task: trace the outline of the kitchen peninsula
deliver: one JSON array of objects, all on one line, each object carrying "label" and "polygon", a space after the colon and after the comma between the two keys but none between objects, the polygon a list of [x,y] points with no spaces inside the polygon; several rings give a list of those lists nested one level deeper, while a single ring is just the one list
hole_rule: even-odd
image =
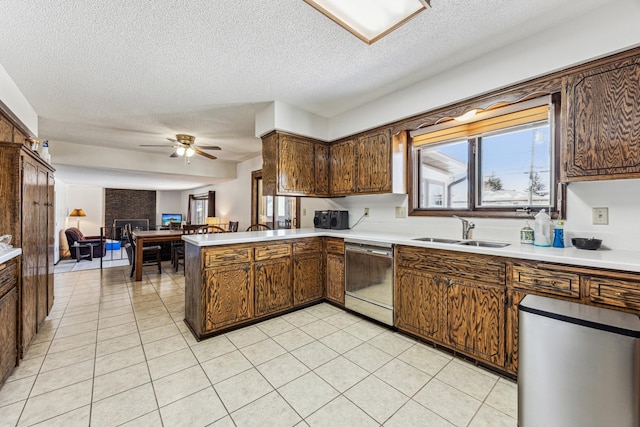
[{"label": "kitchen peninsula", "polygon": [[256,232],[183,236],[186,243],[185,321],[197,338],[202,339],[248,324],[316,303],[325,299],[339,306],[344,304],[344,263],[342,254],[345,239],[395,244],[395,328],[416,338],[442,346],[512,376],[517,372],[517,303],[529,293],[640,314],[640,253],[609,250],[587,251],[570,248],[540,248],[513,242],[504,247],[484,247],[413,240],[421,236],[349,230],[294,229]]}]

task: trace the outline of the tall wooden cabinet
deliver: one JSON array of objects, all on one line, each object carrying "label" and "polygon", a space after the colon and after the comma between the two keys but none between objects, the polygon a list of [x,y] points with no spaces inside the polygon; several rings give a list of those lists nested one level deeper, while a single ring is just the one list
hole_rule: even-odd
[{"label": "tall wooden cabinet", "polygon": [[640,177],[640,55],[622,60],[613,61],[589,68],[566,78],[565,87],[566,91],[565,96],[567,113],[566,134],[563,153],[564,159],[562,170],[564,180],[571,181],[612,179]]},{"label": "tall wooden cabinet", "polygon": [[10,142],[0,142],[0,207],[0,234],[11,234],[13,238],[12,245],[22,248],[22,258],[21,285],[19,295],[19,329],[20,357],[24,354],[53,303],[53,253],[54,231],[54,169],[24,145]]}]

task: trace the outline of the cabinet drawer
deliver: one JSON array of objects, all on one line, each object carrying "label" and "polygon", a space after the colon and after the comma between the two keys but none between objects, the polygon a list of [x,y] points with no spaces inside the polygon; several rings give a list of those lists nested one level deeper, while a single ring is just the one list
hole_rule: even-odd
[{"label": "cabinet drawer", "polygon": [[598,277],[588,277],[589,298],[591,302],[609,305],[617,307],[626,308],[634,310],[640,310],[640,282]]},{"label": "cabinet drawer", "polygon": [[551,271],[525,266],[513,266],[512,285],[516,288],[520,288],[550,294],[575,298],[579,298],[580,294],[579,289],[579,275],[555,271]]},{"label": "cabinet drawer", "polygon": [[204,250],[204,267],[207,268],[224,263],[241,263],[250,262],[252,259],[252,248],[249,246],[236,247],[238,246],[233,246],[229,247],[220,247]]},{"label": "cabinet drawer", "polygon": [[506,278],[506,264],[499,259],[488,256],[442,250],[437,250],[415,247],[403,246],[399,246],[397,254],[397,263],[402,266],[415,269],[448,275],[469,280],[475,280],[493,284],[504,285]]},{"label": "cabinet drawer", "polygon": [[265,245],[255,246],[255,261],[265,260],[284,257],[291,256],[291,244],[273,244],[271,245]]},{"label": "cabinet drawer", "polygon": [[321,239],[303,239],[301,240],[297,240],[293,242],[293,254],[313,253],[322,252],[322,243]]},{"label": "cabinet drawer", "polygon": [[16,258],[14,258],[0,265],[0,298],[8,292],[12,288],[16,286],[17,282],[17,263]]},{"label": "cabinet drawer", "polygon": [[344,254],[344,241],[343,239],[333,238],[327,238],[326,241],[326,247],[327,253],[340,254]]}]

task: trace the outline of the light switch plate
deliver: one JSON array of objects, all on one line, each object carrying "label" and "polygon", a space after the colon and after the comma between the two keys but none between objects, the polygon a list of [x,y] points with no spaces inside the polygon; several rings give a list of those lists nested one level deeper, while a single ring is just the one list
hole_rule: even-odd
[{"label": "light switch plate", "polygon": [[606,207],[601,207],[597,208],[593,208],[592,211],[592,223],[595,225],[606,225],[609,223],[608,220],[608,208]]}]

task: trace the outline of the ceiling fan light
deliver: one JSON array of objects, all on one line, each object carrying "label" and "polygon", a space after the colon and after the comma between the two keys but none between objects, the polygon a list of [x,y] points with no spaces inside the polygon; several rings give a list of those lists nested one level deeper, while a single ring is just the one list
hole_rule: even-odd
[{"label": "ceiling fan light", "polygon": [[189,147],[190,148],[187,148],[185,152],[187,157],[191,157],[195,154],[195,150],[193,148]]},{"label": "ceiling fan light", "polygon": [[176,154],[179,156],[183,156],[185,153],[185,148],[183,147],[178,147],[176,151]]}]

